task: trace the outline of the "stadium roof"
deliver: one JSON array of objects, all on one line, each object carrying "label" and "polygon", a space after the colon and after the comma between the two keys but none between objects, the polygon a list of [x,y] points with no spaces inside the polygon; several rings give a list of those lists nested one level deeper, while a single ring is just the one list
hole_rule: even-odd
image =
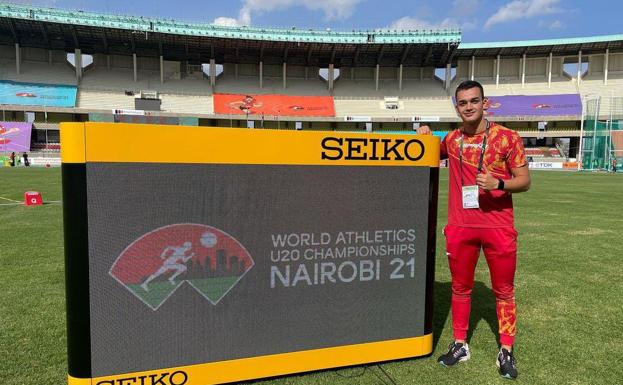
[{"label": "stadium roof", "polygon": [[581,49],[583,54],[602,53],[608,48],[612,51],[623,51],[623,35],[614,35],[579,38],[479,43],[460,43],[462,33],[457,29],[408,31],[354,31],[348,32],[248,27],[232,27],[149,18],[114,15],[36,7],[13,4],[0,4],[0,44],[19,44],[24,47],[34,47],[72,52],[77,48],[88,54],[98,53],[155,57],[162,55],[165,60],[187,61],[192,64],[206,63],[213,58],[219,63],[242,63],[255,64],[259,61],[269,64],[282,64],[326,67],[331,63],[338,67],[399,66],[426,66],[443,67],[449,62],[455,63],[459,58],[482,57],[544,56],[552,53],[558,56],[576,56]]},{"label": "stadium roof", "polygon": [[283,29],[248,27],[244,26],[236,27],[196,23],[185,23],[172,20],[103,14],[78,11],[31,7],[13,4],[1,4],[0,9],[0,17],[82,26],[113,28],[143,32],[154,32],[199,37],[214,37],[226,39],[244,39],[266,41],[281,41],[317,43],[383,44],[460,43],[460,30],[456,29],[422,30],[408,31],[391,30],[355,31],[348,32],[315,30]]},{"label": "stadium roof", "polygon": [[442,66],[460,42],[461,32],[457,29],[408,31],[385,31],[379,30],[342,32],[311,30],[219,26],[210,24],[186,23],[171,20],[111,15],[77,11],[70,11],[10,4],[0,4],[0,44],[11,44],[18,42],[23,46],[27,46],[72,51],[78,47],[85,53],[137,54],[144,56],[157,56],[161,54],[168,60],[187,60],[191,62],[205,62],[214,57],[219,62],[256,63],[261,60],[267,63],[294,62],[291,64],[326,66],[330,63],[340,66],[399,65],[397,64]]},{"label": "stadium roof", "polygon": [[589,37],[537,40],[498,42],[470,43],[461,43],[458,50],[455,53],[455,57],[470,57],[473,55],[478,57],[497,56],[498,54],[502,56],[520,56],[524,54],[531,56],[541,56],[548,55],[550,52],[558,56],[578,55],[578,53],[581,49],[582,54],[604,53],[606,49],[615,50],[623,50],[623,34],[617,35],[609,35]]}]

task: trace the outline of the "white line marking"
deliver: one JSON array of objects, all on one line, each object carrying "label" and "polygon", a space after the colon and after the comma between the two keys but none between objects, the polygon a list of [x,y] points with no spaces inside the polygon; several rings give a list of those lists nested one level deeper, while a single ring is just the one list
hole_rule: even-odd
[{"label": "white line marking", "polygon": [[17,203],[21,203],[23,202],[7,198],[0,196],[0,199],[2,199],[12,202]]}]

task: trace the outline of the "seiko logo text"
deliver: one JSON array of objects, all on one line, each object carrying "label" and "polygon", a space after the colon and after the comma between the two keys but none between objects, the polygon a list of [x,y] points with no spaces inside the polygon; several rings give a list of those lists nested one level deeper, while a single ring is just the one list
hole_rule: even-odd
[{"label": "seiko logo text", "polygon": [[423,143],[417,139],[406,140],[402,139],[376,138],[343,138],[327,137],[322,140],[321,144],[322,148],[321,159],[334,160],[379,160],[383,161],[390,160],[396,160],[401,161],[406,159],[410,161],[417,161],[423,157],[425,152]]},{"label": "seiko logo text", "polygon": [[104,380],[100,381],[95,385],[183,385],[187,383],[188,375],[183,371],[177,371],[170,373],[166,372],[152,375],[146,375],[134,377],[129,377],[112,380]]}]

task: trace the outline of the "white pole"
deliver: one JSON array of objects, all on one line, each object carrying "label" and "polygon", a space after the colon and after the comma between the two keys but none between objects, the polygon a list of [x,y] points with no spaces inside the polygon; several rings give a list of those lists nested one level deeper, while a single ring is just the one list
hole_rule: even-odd
[{"label": "white pole", "polygon": [[582,98],[582,104],[581,125],[581,130],[579,146],[578,155],[577,170],[580,171],[583,167],[582,168],[583,154],[583,138],[584,126],[584,122],[586,111],[585,105],[588,101],[584,98]]},{"label": "white pole", "polygon": [[553,54],[551,51],[549,55],[548,68],[548,88],[551,88],[552,73],[553,59]]},{"label": "white pole", "polygon": [[578,60],[577,79],[577,83],[579,87],[581,80],[582,59],[582,51],[580,50],[578,54]]},{"label": "white pole", "polygon": [[471,66],[471,80],[473,81],[475,78],[475,55],[472,55]]},{"label": "white pole", "polygon": [[[594,160],[596,141],[596,137],[598,121],[599,117],[600,105],[600,101],[601,97],[598,97],[597,99],[595,112],[594,127],[593,133],[592,148],[591,152],[593,156],[592,162],[594,165]],[[591,165],[591,170],[593,169]]]},{"label": "white pole", "polygon": [[612,111],[614,107],[613,103],[614,95],[614,91],[611,92],[610,101],[610,106],[609,119],[607,124],[608,132],[608,136],[606,137],[605,150],[606,169],[611,165],[611,153],[609,149],[611,145],[612,125],[613,113]]},{"label": "white pole", "polygon": [[608,80],[608,76],[609,58],[609,48],[607,48],[606,51],[604,61],[604,85],[607,85]]},{"label": "white pole", "polygon": [[522,57],[522,88],[524,88],[525,82],[525,78],[526,60],[526,54],[524,53]]},{"label": "white pole", "polygon": [[496,61],[496,89],[499,88],[500,70],[500,56],[498,53]]}]

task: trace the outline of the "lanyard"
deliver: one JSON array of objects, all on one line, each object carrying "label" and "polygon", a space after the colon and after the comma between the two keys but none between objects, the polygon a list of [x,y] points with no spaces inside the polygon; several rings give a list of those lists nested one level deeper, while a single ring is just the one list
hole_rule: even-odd
[{"label": "lanyard", "polygon": [[[481,149],[477,171],[479,173],[481,172],[483,165],[484,156],[486,148],[490,125],[489,121],[485,119],[486,124],[485,133]],[[463,171],[462,173],[463,167],[463,152],[464,134],[462,129],[461,131],[461,135],[459,149],[460,174],[461,176],[461,186],[465,186],[464,182]]]}]

